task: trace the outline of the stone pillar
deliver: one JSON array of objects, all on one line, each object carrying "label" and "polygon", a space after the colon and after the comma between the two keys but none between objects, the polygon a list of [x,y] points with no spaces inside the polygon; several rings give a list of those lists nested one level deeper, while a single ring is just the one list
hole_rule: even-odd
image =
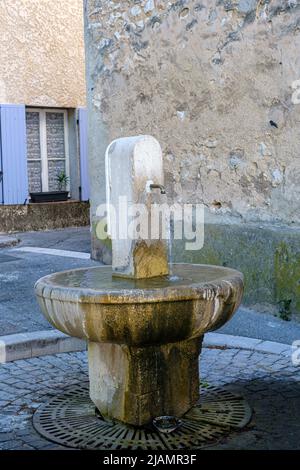
[{"label": "stone pillar", "polygon": [[169,220],[164,216],[164,231],[160,227],[158,210],[155,216],[153,202],[158,209],[165,202],[162,151],[159,143],[154,137],[141,135],[132,137],[117,139],[110,144],[106,152],[106,193],[108,221],[108,233],[112,240],[112,259],[113,275],[138,279],[167,275],[169,271],[168,264],[168,257],[167,238],[169,231]]},{"label": "stone pillar", "polygon": [[91,398],[100,412],[105,418],[119,421],[136,426],[143,426],[150,422],[157,416],[170,415],[179,417],[186,413],[199,399],[199,368],[198,359],[201,349],[202,337],[179,342],[156,346],[140,347],[129,347],[125,345],[96,343],[90,342],[88,347],[89,359],[90,393]]}]

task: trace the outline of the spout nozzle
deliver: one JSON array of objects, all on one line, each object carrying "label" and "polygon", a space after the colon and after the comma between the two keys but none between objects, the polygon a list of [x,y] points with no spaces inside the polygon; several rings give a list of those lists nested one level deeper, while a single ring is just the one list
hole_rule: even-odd
[{"label": "spout nozzle", "polygon": [[166,194],[166,191],[164,186],[160,184],[152,184],[154,183],[150,184],[150,190],[156,189],[160,189],[161,194]]}]

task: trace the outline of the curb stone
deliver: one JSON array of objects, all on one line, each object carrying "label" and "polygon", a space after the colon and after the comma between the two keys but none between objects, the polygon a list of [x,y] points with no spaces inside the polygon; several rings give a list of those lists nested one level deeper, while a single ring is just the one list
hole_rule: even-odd
[{"label": "curb stone", "polygon": [[[46,355],[50,355],[69,352],[83,351],[87,349],[87,345],[86,341],[76,338],[70,337],[56,330],[46,330],[34,332],[0,336],[0,363],[10,362],[22,359],[27,359]],[[204,338],[203,347],[211,349],[239,349],[253,351],[268,354],[274,354],[286,357],[291,357],[294,349],[291,345],[252,338],[215,333],[207,333]]]},{"label": "curb stone", "polygon": [[56,330],[47,330],[34,332],[9,335],[5,336],[0,336],[0,363],[12,362],[17,360],[61,353],[81,351],[86,350],[86,342],[77,338],[70,337]]},{"label": "curb stone", "polygon": [[275,354],[280,355],[286,357],[290,357],[294,350],[293,346],[287,344],[252,338],[222,334],[218,333],[207,333],[204,337],[203,346],[210,348],[241,349],[258,352],[264,353]]}]

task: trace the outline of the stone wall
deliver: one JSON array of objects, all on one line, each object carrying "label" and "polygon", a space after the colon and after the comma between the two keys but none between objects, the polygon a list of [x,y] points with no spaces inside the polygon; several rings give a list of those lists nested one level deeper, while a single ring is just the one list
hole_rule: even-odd
[{"label": "stone wall", "polygon": [[63,107],[74,108],[85,105],[85,79],[83,29],[83,9],[82,0],[65,0],[61,1],[45,0],[5,0],[0,2],[0,23],[1,37],[0,60],[0,103],[23,104],[34,106]]},{"label": "stone wall", "polygon": [[292,102],[293,82],[300,79],[300,61],[298,52],[300,47],[300,1],[230,0],[133,1],[88,0],[86,4],[88,24],[87,31],[90,107],[91,115],[100,114],[109,141],[117,137],[141,133],[153,134],[162,144],[164,151],[165,174],[168,194],[171,200],[203,202],[211,212],[247,220],[300,222],[299,198],[300,194],[299,117],[300,105]]},{"label": "stone wall", "polygon": [[89,225],[89,204],[86,202],[70,201],[68,202],[48,203],[20,205],[2,205],[0,212],[0,233],[46,230],[61,229],[61,228],[85,226]]},{"label": "stone wall", "polygon": [[174,261],[217,265],[233,267],[243,272],[245,281],[245,291],[243,301],[245,305],[250,305],[259,311],[274,313],[287,320],[300,313],[300,227],[289,227],[277,225],[250,223],[245,224],[205,224],[205,242],[203,248],[199,251],[186,251],[184,245],[181,241],[175,241],[172,251]]},{"label": "stone wall", "polygon": [[[157,138],[163,147],[165,180],[169,200],[181,202],[203,202],[206,208],[206,221],[212,223],[212,228],[206,232],[204,251],[192,256],[195,260],[222,263],[222,256],[207,257],[205,251],[212,253],[217,249],[214,238],[226,233],[217,227],[233,224],[235,233],[247,233],[250,224],[257,223],[257,243],[268,247],[268,225],[280,224],[288,230],[300,225],[300,162],[299,149],[300,129],[299,124],[300,100],[298,94],[300,74],[300,0],[186,0],[172,1],[150,0],[123,1],[101,0],[85,0],[85,38],[86,42],[89,118],[90,171],[94,176],[91,186],[92,219],[94,227],[97,221],[95,214],[97,205],[105,200],[104,185],[104,153],[107,144],[114,138],[138,134],[150,134]],[[259,256],[265,256],[267,274],[257,279],[248,278],[248,288],[253,294],[259,283],[261,296],[266,288],[268,301],[279,302],[273,290],[275,248],[271,242],[270,251],[261,251]],[[109,246],[102,245],[93,233],[93,256],[109,261]],[[281,292],[281,299],[292,296],[292,303],[299,310],[299,279],[293,279],[292,293]],[[240,260],[253,260],[253,245],[245,243],[238,248]],[[299,244],[293,242],[293,253],[290,258],[291,263],[299,263]],[[236,256],[227,255],[226,264],[239,267]],[[249,297],[246,291],[246,299],[255,301],[255,294]],[[191,257],[181,252],[181,259]],[[272,256],[272,263],[267,262],[268,256]],[[260,233],[258,226],[266,227]]]}]

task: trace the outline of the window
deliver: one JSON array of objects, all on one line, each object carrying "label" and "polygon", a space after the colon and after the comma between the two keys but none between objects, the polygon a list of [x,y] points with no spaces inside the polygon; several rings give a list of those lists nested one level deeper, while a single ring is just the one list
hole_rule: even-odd
[{"label": "window", "polygon": [[29,192],[51,191],[55,191],[59,189],[57,177],[62,171],[69,177],[69,161],[68,138],[67,111],[55,109],[26,109],[27,154],[28,166]]}]

